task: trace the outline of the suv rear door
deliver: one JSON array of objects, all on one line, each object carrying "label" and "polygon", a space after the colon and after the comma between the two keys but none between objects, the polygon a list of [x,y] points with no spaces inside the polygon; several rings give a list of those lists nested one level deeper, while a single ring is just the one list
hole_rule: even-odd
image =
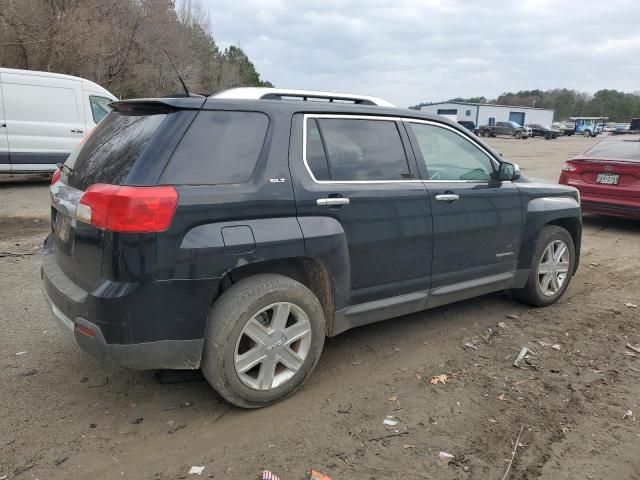
[{"label": "suv rear door", "polygon": [[[426,190],[419,177],[408,139],[399,119],[379,116],[311,114],[297,114],[294,119],[290,163],[294,185],[298,217],[306,237],[312,222],[323,222],[327,230],[333,226],[342,231],[348,245],[350,271],[344,285],[347,292],[341,292],[353,305],[420,291],[428,290],[432,248],[430,207]],[[349,306],[338,303],[341,295],[337,295],[336,310]]]},{"label": "suv rear door", "polygon": [[419,120],[406,120],[405,122],[431,201],[434,239],[432,277],[432,297],[438,297],[438,288],[445,287],[439,293],[452,296],[441,300],[433,298],[432,304],[445,303],[473,288],[482,288],[486,285],[510,280],[516,270],[522,226],[522,214],[518,187],[511,182],[497,182],[492,180],[494,172],[498,167],[498,162],[466,133],[436,122]]}]

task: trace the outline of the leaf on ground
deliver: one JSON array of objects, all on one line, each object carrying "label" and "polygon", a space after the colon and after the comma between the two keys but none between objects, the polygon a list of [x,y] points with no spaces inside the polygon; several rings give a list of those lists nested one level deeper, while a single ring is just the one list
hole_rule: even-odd
[{"label": "leaf on ground", "polygon": [[430,383],[431,384],[435,385],[440,384],[440,383],[445,384],[450,380],[447,374],[440,374],[440,375],[436,375],[431,378]]}]

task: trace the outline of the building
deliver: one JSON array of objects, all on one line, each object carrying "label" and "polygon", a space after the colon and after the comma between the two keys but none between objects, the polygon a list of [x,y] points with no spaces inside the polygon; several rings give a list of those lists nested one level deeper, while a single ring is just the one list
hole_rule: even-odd
[{"label": "building", "polygon": [[420,111],[423,111],[444,116],[454,121],[470,121],[474,122],[476,126],[493,124],[499,121],[514,121],[520,125],[531,124],[552,125],[554,117],[554,110],[529,107],[525,107],[448,101],[449,102],[437,102],[422,106]]}]

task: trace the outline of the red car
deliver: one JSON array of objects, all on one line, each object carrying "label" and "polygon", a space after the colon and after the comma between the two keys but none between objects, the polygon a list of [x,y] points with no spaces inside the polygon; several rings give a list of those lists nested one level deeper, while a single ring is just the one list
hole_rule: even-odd
[{"label": "red car", "polygon": [[580,191],[582,208],[584,212],[638,219],[640,219],[640,140],[608,140],[599,142],[582,154],[567,162],[563,165],[559,183],[575,187]]}]

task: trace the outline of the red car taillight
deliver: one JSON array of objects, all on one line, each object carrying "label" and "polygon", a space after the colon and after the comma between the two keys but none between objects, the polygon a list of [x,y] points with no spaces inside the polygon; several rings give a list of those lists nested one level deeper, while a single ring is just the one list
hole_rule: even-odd
[{"label": "red car taillight", "polygon": [[577,167],[573,164],[566,162],[562,167],[562,171],[565,172],[572,172],[577,170]]},{"label": "red car taillight", "polygon": [[51,185],[53,185],[60,181],[61,177],[61,170],[58,168],[53,174],[51,180]]},{"label": "red car taillight", "polygon": [[137,187],[102,184],[96,184],[89,187],[81,197],[76,213],[76,218],[80,221],[90,224],[98,228],[117,232],[144,233],[165,231],[170,225],[174,215],[178,199],[178,194],[174,187],[168,186]]}]

